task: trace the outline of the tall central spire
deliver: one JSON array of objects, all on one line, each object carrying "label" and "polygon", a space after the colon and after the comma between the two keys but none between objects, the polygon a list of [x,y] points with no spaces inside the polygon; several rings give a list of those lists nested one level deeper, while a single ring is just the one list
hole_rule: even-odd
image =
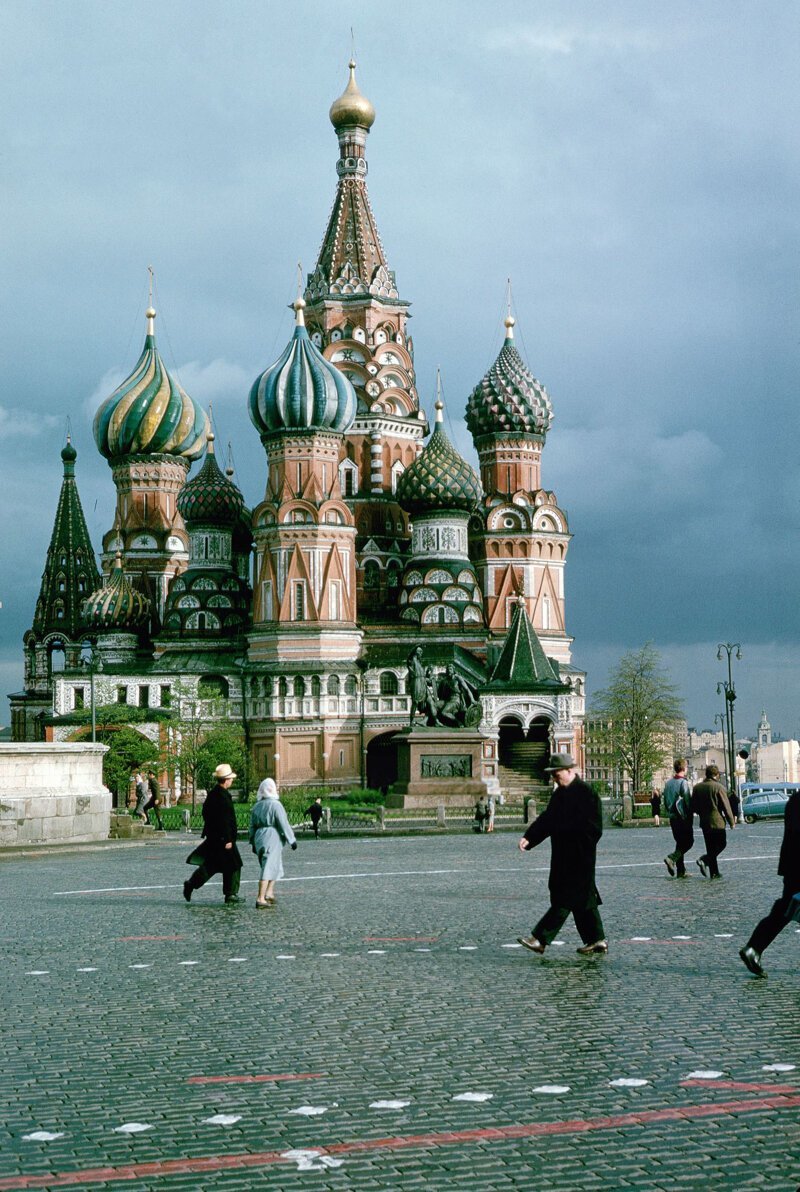
[{"label": "tall central spire", "polygon": [[393,300],[399,298],[393,273],[389,269],[369,200],[366,184],[367,171],[366,140],[375,118],[375,108],[359,90],[355,77],[356,62],[351,58],[349,65],[349,80],[344,92],[331,106],[329,115],[339,141],[340,151],[337,167],[339,182],[333,207],[314,272],[309,276],[306,297],[311,302],[328,297],[368,296]]}]

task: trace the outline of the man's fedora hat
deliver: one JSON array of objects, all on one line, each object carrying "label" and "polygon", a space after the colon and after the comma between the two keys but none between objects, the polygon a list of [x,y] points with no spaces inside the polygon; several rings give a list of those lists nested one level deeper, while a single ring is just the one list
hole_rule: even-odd
[{"label": "man's fedora hat", "polygon": [[213,776],[221,780],[238,777],[228,763],[219,764],[213,773]]},{"label": "man's fedora hat", "polygon": [[563,769],[571,769],[575,767],[576,763],[572,756],[568,753],[556,753],[551,755],[549,764],[544,768],[546,772],[552,772]]}]

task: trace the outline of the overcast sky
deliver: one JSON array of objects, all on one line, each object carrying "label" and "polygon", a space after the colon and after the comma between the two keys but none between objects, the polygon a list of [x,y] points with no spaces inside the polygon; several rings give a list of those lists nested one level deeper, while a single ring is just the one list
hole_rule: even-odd
[{"label": "overcast sky", "polygon": [[690,725],[711,726],[718,710],[716,643],[741,641],[743,660],[736,664],[737,730],[753,732],[762,707],[784,735],[799,735],[797,594],[800,590],[798,430],[798,240],[800,6],[790,0],[635,0],[407,1],[403,4],[173,0],[22,0],[0,4],[0,242],[2,246],[0,414],[0,693],[22,687],[21,637],[30,625],[58,497],[66,419],[71,419],[81,497],[95,548],[114,517],[111,470],[94,448],[90,423],[98,404],[134,366],[143,342],[148,264],[156,269],[159,349],[191,395],[214,408],[219,443],[232,442],[239,483],[250,505],[263,497],[266,462],[245,406],[249,384],[289,340],[297,261],[312,270],[335,190],[337,143],[326,112],[345,84],[353,24],[360,86],[378,112],[368,143],[370,195],[389,262],[412,308],[418,387],[429,410],[440,366],[451,429],[463,453],[473,451],[463,421],[466,397],[501,348],[506,278],[511,276],[520,350],[551,396],[556,414],[543,456],[543,484],[555,491],[574,532],[567,569],[567,622],[578,664],[596,690],[622,652],[653,640],[680,688]]}]

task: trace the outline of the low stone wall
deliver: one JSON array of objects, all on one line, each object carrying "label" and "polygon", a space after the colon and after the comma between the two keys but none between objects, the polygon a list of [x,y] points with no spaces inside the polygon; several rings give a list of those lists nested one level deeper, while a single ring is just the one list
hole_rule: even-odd
[{"label": "low stone wall", "polygon": [[102,783],[102,758],[108,747],[100,744],[72,744],[43,742],[39,743],[0,743],[0,846],[99,841],[108,839],[113,796]]}]

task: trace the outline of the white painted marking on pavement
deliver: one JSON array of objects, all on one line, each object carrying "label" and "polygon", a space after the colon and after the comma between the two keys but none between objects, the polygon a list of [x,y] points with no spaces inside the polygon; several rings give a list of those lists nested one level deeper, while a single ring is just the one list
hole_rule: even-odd
[{"label": "white painted marking on pavement", "polygon": [[377,1100],[369,1104],[370,1109],[402,1109],[408,1106],[412,1102],[405,1100]]},{"label": "white painted marking on pavement", "polygon": [[277,954],[275,959],[294,959],[296,958],[295,954]]},{"label": "white painted marking on pavement", "polygon": [[323,1155],[320,1151],[312,1149],[293,1149],[282,1153],[282,1157],[297,1163],[297,1171],[323,1171],[329,1168],[341,1167],[344,1161],[328,1155]]},{"label": "white painted marking on pavement", "polygon": [[22,1136],[22,1141],[52,1141],[64,1137],[64,1132],[52,1132],[44,1130],[38,1130]]},{"label": "white painted marking on pavement", "polygon": [[632,942],[651,942],[653,937],[640,936],[630,937]]},{"label": "white painted marking on pavement", "polygon": [[227,959],[229,963],[245,963],[247,960],[247,958],[241,957],[232,957]]},{"label": "white painted marking on pavement", "polygon": [[81,967],[76,969],[77,972],[93,972],[98,971],[96,967]]},{"label": "white painted marking on pavement", "polygon": [[424,947],[419,947],[414,949],[415,952],[424,953],[431,953],[432,949]]},{"label": "white painted marking on pavement", "polygon": [[463,951],[470,951],[477,950],[477,946],[471,945],[465,946],[459,946],[458,950]]},{"label": "white painted marking on pavement", "polygon": [[550,946],[556,947],[560,947],[564,946],[564,941],[558,940],[552,940]]},{"label": "white painted marking on pavement", "polygon": [[142,969],[146,969],[153,966],[151,963],[142,963],[138,964],[130,964],[128,967],[131,969],[135,969],[137,970]]},{"label": "white painted marking on pavement", "polygon": [[692,937],[689,935],[673,935],[671,938],[675,940],[690,940]]},{"label": "white painted marking on pavement", "polygon": [[641,1087],[650,1084],[649,1080],[636,1078],[619,1078],[609,1081],[610,1087]]},{"label": "white painted marking on pavement", "polygon": [[566,1093],[570,1091],[570,1086],[560,1085],[551,1085],[548,1084],[544,1085],[538,1086],[531,1090],[535,1093],[554,1095]]},{"label": "white painted marking on pavement", "polygon": [[144,1132],[151,1129],[153,1125],[137,1122],[130,1122],[114,1128],[114,1132],[125,1134],[135,1134]]},{"label": "white painted marking on pavement", "polygon": [[733,933],[715,933],[714,938],[733,938]]},{"label": "white painted marking on pavement", "polygon": [[386,955],[386,950],[374,949],[372,950],[368,950],[366,954],[369,955]]},{"label": "white painted marking on pavement", "polygon": [[287,1111],[291,1114],[310,1117],[319,1116],[327,1112],[329,1106],[320,1106],[304,1105],[297,1108]]},{"label": "white painted marking on pavement", "polygon": [[706,1079],[710,1080],[719,1078],[723,1075],[723,1071],[713,1070],[695,1070],[687,1074],[688,1075],[683,1079]]},{"label": "white painted marking on pavement", "polygon": [[50,970],[31,970],[27,972],[26,971],[25,975],[48,975]]},{"label": "white painted marking on pavement", "polygon": [[[467,866],[459,868],[399,871],[370,871],[335,874],[306,874],[282,879],[285,883],[296,882],[347,880],[369,878],[385,879],[391,877],[451,875],[472,872]],[[177,890],[182,888],[182,883],[172,883],[119,887],[86,888],[52,892],[56,896],[111,893],[138,892],[154,890]],[[534,873],[549,873],[549,866],[516,866],[495,867],[488,872],[495,873],[518,873],[525,876]],[[648,862],[609,863],[596,866],[598,870],[617,870],[651,868],[660,868],[663,863]],[[776,860],[778,853],[742,857],[726,856],[726,865],[755,861]],[[222,882],[208,882],[208,887],[219,886]],[[246,878],[241,884],[249,884]]]},{"label": "white painted marking on pavement", "polygon": [[332,958],[339,957],[341,953],[335,952],[327,952],[319,955],[323,958]]},{"label": "white painted marking on pavement", "polygon": [[787,1072],[796,1070],[796,1065],[792,1063],[775,1063],[763,1066],[762,1070],[766,1072]]},{"label": "white painted marking on pavement", "polygon": [[202,1120],[204,1124],[221,1125],[231,1125],[241,1120],[241,1115],[229,1114],[224,1114],[220,1113]]},{"label": "white painted marking on pavement", "polygon": [[194,966],[199,964],[199,962],[195,960],[186,960],[177,963],[181,966]]},{"label": "white painted marking on pavement", "polygon": [[452,1101],[463,1102],[484,1102],[492,1099],[494,1095],[490,1093],[480,1092],[465,1092],[452,1097]]}]

